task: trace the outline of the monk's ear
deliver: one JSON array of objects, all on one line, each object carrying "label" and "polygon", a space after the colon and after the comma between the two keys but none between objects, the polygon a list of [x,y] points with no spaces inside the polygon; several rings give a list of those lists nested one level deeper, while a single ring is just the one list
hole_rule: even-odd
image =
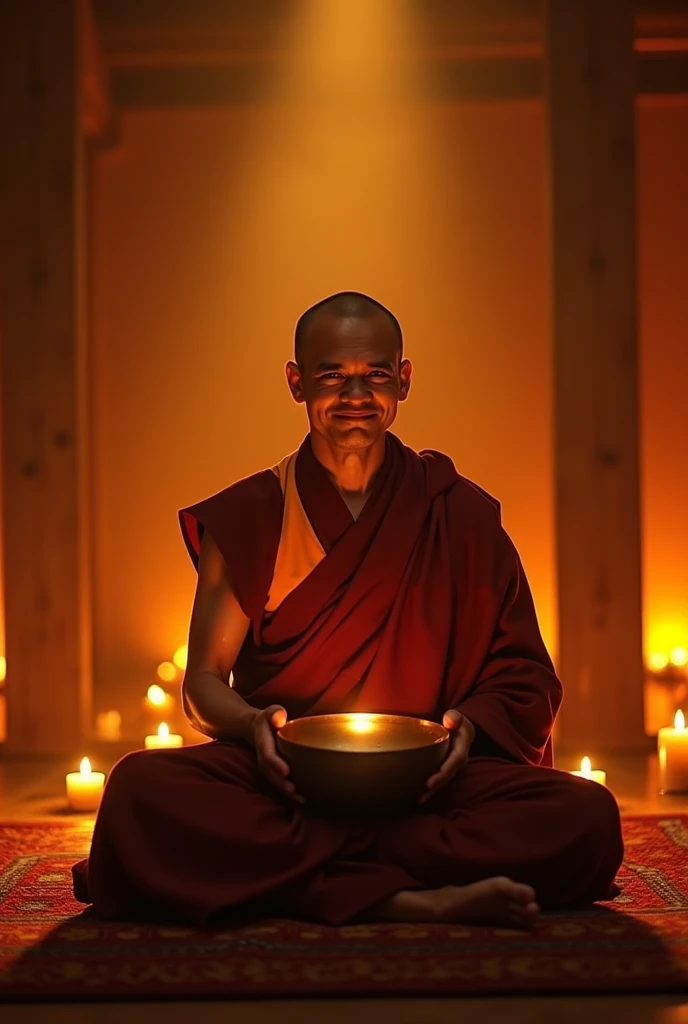
[{"label": "monk's ear", "polygon": [[285,369],[288,386],[294,400],[298,403],[302,403],[306,400],[303,391],[301,369],[295,361],[289,361],[286,365]]},{"label": "monk's ear", "polygon": [[412,365],[409,359],[402,359],[400,366],[400,370],[399,374],[400,378],[399,401],[405,401],[408,396],[410,388],[412,375]]}]

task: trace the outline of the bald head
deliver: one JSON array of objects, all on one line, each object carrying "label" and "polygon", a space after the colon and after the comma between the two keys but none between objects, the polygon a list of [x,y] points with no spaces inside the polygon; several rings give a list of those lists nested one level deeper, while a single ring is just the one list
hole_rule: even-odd
[{"label": "bald head", "polygon": [[295,401],[306,405],[311,435],[315,443],[332,452],[371,449],[382,441],[384,433],[395,420],[398,403],[408,396],[412,372],[410,360],[402,358],[402,333],[397,319],[381,304],[368,296],[354,292],[341,292],[319,302],[304,313],[298,322],[295,334],[295,361],[289,361],[285,369],[289,388]]},{"label": "bald head", "polygon": [[310,325],[319,316],[332,316],[344,319],[367,319],[383,315],[390,321],[399,343],[399,356],[402,357],[403,337],[400,325],[395,316],[384,306],[372,298],[361,293],[348,291],[337,293],[322,300],[305,311],[297,322],[295,333],[295,362],[301,366],[303,351]]}]

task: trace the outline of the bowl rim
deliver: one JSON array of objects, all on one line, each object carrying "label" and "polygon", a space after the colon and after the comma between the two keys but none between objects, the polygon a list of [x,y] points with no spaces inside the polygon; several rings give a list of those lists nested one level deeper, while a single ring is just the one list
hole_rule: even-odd
[{"label": "bowl rim", "polygon": [[[428,719],[412,715],[366,712],[336,712],[327,714],[298,716],[289,720],[277,730],[276,735],[282,742],[292,746],[331,754],[350,755],[355,754],[359,756],[368,754],[378,756],[385,754],[393,754],[429,748],[447,742],[450,735],[449,730],[443,725]],[[290,724],[308,719],[330,719],[358,713],[369,714],[371,718],[401,719],[412,720],[420,724],[431,726],[438,731],[437,735],[429,742],[420,746],[410,746],[398,747],[391,750],[369,750],[349,751],[328,747],[317,746],[311,743],[306,743],[284,735],[284,730],[288,728]]]}]

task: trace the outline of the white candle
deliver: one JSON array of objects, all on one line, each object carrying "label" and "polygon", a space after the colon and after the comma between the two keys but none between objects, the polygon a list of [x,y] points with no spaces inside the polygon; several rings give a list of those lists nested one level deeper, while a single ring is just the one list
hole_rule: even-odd
[{"label": "white candle", "polygon": [[166,723],[162,722],[158,727],[157,733],[145,736],[145,744],[146,748],[162,748],[179,747],[183,745],[183,737],[179,734],[171,734]]},{"label": "white candle", "polygon": [[66,775],[66,789],[68,805],[73,811],[93,811],[97,809],[101,801],[105,779],[105,774],[101,772],[92,772],[89,758],[85,757],[81,760],[79,772],[71,772]]},{"label": "white candle", "polygon": [[581,762],[581,766],[580,770],[572,771],[571,774],[580,777],[596,782],[602,785],[606,785],[606,771],[598,769],[592,769],[591,761],[589,757],[584,757]]},{"label": "white candle", "polygon": [[685,726],[685,719],[682,711],[678,710],[675,715],[673,728],[669,727],[660,728],[658,734],[658,745],[660,788],[660,793],[683,792],[688,791],[688,731]]}]

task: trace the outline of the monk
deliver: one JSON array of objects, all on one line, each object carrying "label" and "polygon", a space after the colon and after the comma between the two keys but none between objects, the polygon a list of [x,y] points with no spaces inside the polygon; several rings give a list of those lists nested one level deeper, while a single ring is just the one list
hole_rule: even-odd
[{"label": "monk", "polygon": [[[166,918],[204,926],[236,914],[289,917],[334,925],[355,921],[464,922],[530,928],[541,909],[562,909],[611,898],[623,851],[618,807],[609,789],[552,768],[551,731],[563,693],[539,631],[531,595],[516,549],[500,524],[499,503],[458,473],[449,457],[436,451],[414,452],[388,431],[411,386],[412,364],[404,357],[399,321],[379,303],[358,293],[339,293],[310,308],[297,323],[294,358],[285,369],[293,400],[306,406],[310,430],[297,452],[180,513],[182,533],[198,574],[182,693],[186,716],[209,741],[177,749],[132,751],[114,766],[107,783],[88,858],[74,867],[74,895],[106,919]],[[289,768],[276,751],[275,731],[291,717],[345,711],[395,713],[439,720],[452,732],[449,753],[418,804],[405,814],[376,820],[329,817],[310,809],[289,778]]]}]

